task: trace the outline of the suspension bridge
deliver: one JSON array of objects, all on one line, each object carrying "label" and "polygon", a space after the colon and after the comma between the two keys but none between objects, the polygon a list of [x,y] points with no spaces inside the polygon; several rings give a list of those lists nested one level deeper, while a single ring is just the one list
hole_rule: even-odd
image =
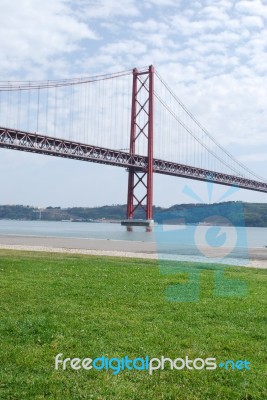
[{"label": "suspension bridge", "polygon": [[[152,66],[144,68],[84,78],[41,81],[20,81],[0,82],[0,147],[4,148],[104,164],[125,168],[128,172],[128,189],[126,225],[144,224],[149,226],[153,221],[153,173],[169,175],[214,183],[267,193],[267,181],[259,177],[236,159],[225,149],[214,138],[198,121],[180,100]],[[134,219],[136,209],[143,209],[144,220],[140,222]]]}]

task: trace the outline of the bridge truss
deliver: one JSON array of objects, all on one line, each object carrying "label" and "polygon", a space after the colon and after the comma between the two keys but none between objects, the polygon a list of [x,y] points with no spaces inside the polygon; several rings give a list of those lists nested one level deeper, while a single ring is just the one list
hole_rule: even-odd
[{"label": "bridge truss", "polygon": [[[56,138],[42,135],[35,133],[26,132],[0,127],[0,147],[10,149],[41,154],[103,164],[132,169],[145,173],[148,166],[148,157],[123,151],[114,150]],[[213,171],[203,169],[159,159],[153,159],[153,173],[169,175],[214,183],[262,192],[267,192],[267,183]]]}]

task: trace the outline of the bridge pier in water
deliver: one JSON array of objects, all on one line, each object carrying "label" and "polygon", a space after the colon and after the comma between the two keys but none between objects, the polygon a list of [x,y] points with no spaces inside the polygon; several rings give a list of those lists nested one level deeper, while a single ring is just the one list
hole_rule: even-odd
[{"label": "bridge pier in water", "polygon": [[136,227],[145,227],[145,228],[147,232],[151,232],[153,229],[154,224],[154,220],[136,219],[128,219],[121,221],[121,225],[126,227],[129,232],[133,231],[133,228]]}]

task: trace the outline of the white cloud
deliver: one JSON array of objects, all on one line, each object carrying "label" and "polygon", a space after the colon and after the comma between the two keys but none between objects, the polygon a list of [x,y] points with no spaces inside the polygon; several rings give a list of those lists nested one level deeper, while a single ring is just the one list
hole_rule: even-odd
[{"label": "white cloud", "polygon": [[139,15],[139,11],[138,9],[137,2],[133,0],[125,0],[122,2],[114,0],[76,0],[72,7],[77,11],[77,6],[79,9],[79,15],[84,18],[89,18],[102,20],[117,17],[130,17]]},{"label": "white cloud", "polygon": [[242,18],[242,25],[247,27],[250,28],[263,28],[264,26],[264,24],[262,18],[259,16],[247,16]]},{"label": "white cloud", "polygon": [[64,0],[46,1],[36,0],[22,0],[16,3],[16,7],[12,2],[6,0],[2,0],[1,5],[1,10],[2,20],[0,26],[0,34],[1,38],[0,47],[0,52],[5,55],[0,62],[0,70],[3,75],[8,67],[8,73],[21,69],[31,69],[33,64],[37,64],[39,69],[44,69],[51,58],[56,59],[80,49],[82,40],[89,40],[96,39],[97,34],[84,23],[78,20],[72,15],[71,10],[65,3]]},{"label": "white cloud", "polygon": [[267,18],[267,5],[265,4],[260,0],[243,0],[236,3],[236,10],[242,13],[252,15],[256,15],[263,16]]},{"label": "white cloud", "polygon": [[207,15],[209,18],[217,20],[226,21],[229,19],[229,16],[222,7],[218,7],[218,5],[215,5],[206,7],[202,10],[202,15]]},{"label": "white cloud", "polygon": [[164,7],[171,6],[176,7],[180,5],[181,1],[182,0],[147,0],[146,3],[151,5],[153,6],[157,6]]},{"label": "white cloud", "polygon": [[170,22],[173,28],[176,32],[180,32],[182,35],[186,36],[190,36],[194,35],[208,31],[212,31],[215,30],[221,26],[221,22],[217,20],[210,19],[204,20],[191,20],[189,19],[185,16],[178,14],[179,15],[175,15],[170,18]]},{"label": "white cloud", "polygon": [[151,18],[143,22],[137,21],[132,23],[132,28],[138,31],[140,30],[143,32],[165,32],[163,33],[170,32],[170,30],[168,24],[159,21],[155,19],[151,19]]},{"label": "white cloud", "polygon": [[118,55],[123,56],[126,52],[126,54],[130,53],[132,55],[137,55],[145,53],[147,49],[146,45],[139,42],[135,40],[123,40],[125,41],[121,41],[103,46],[101,50],[104,54],[107,54],[115,56]]}]

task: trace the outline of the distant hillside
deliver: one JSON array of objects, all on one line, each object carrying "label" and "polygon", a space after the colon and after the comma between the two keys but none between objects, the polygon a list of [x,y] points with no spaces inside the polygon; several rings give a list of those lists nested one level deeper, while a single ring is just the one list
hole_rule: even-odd
[{"label": "distant hillside", "polygon": [[[225,218],[228,219],[237,226],[243,226],[244,224],[249,227],[267,227],[267,204],[261,203],[224,202],[223,203],[205,204],[186,204],[174,205],[170,208],[154,207],[154,218],[157,223],[183,223],[192,224],[201,223],[208,218],[208,221],[217,224],[225,224]],[[64,208],[56,207],[48,207],[44,209],[38,209],[30,206],[16,205],[2,205],[0,208],[0,219],[33,220],[48,220],[52,221],[69,220],[85,222],[107,220],[121,220],[125,218],[126,212],[126,205],[117,205],[87,208],[83,207]],[[145,218],[140,209],[136,214],[134,218]]]},{"label": "distant hillside", "polygon": [[267,227],[267,204],[261,203],[226,202],[221,203],[207,204],[187,204],[175,205],[167,209],[163,210],[156,215],[157,222],[162,223],[169,221],[191,224],[194,224],[202,222],[208,218],[208,221],[218,225],[225,224],[225,219],[229,219],[235,226],[244,226]]}]

